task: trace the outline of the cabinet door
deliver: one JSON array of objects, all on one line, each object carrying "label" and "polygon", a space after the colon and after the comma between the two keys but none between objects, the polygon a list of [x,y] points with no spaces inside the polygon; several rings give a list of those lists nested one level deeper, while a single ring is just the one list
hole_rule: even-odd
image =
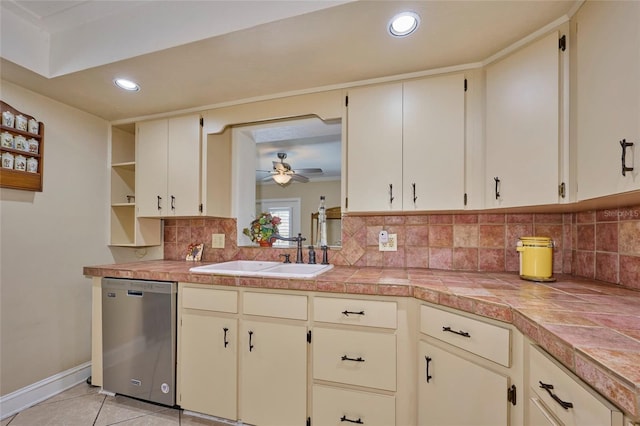
[{"label": "cabinet door", "polygon": [[[486,68],[486,207],[502,207],[550,204],[558,202],[559,169],[559,62],[558,33],[554,32]],[[495,178],[499,179],[496,192]]]},{"label": "cabinet door", "polygon": [[[577,87],[576,91],[577,107],[577,198],[581,200],[639,189],[640,183],[640,70],[640,2],[631,1],[627,2],[586,2],[576,14],[577,30]],[[636,169],[622,175],[621,148],[620,141],[624,139],[636,145],[626,149],[626,165]]]},{"label": "cabinet door", "polygon": [[302,325],[247,320],[242,322],[240,350],[240,419],[245,423],[263,426],[305,425],[307,416],[307,343],[306,339],[307,327]]},{"label": "cabinet door", "polygon": [[421,210],[460,209],[464,208],[465,146],[465,108],[464,75],[459,74],[439,77],[433,77],[404,83],[403,100],[403,204],[403,210]]},{"label": "cabinet door", "polygon": [[167,150],[168,124],[167,120],[156,120],[136,123],[136,174],[135,181],[137,217],[159,217],[167,214],[168,201],[166,197],[167,187]]},{"label": "cabinet door", "polygon": [[418,421],[419,425],[450,426],[464,425],[469,426],[479,425],[490,426],[508,425],[509,415],[507,398],[508,378],[457,356],[447,351],[423,341],[419,342],[419,350]]},{"label": "cabinet door", "polygon": [[180,406],[185,409],[234,420],[237,420],[237,318],[225,318],[204,314],[182,313],[180,348]]},{"label": "cabinet door", "polygon": [[168,214],[178,216],[191,216],[200,214],[201,190],[201,128],[199,114],[168,119],[168,137],[167,196]]},{"label": "cabinet door", "polygon": [[394,211],[402,209],[402,83],[352,89],[348,94],[347,125],[347,181],[348,207],[349,212],[364,211]]}]

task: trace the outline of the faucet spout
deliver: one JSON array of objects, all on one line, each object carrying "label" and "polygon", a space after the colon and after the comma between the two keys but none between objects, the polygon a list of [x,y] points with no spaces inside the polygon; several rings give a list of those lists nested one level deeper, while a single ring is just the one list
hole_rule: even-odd
[{"label": "faucet spout", "polygon": [[284,241],[288,241],[297,242],[296,260],[295,264],[296,263],[303,263],[302,242],[307,240],[299,232],[297,237],[283,237],[278,234],[274,234],[270,237],[270,241],[276,239]]}]

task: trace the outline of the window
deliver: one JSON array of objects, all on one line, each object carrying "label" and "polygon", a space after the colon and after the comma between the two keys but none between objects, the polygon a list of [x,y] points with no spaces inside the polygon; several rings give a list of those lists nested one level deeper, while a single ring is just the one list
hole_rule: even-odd
[{"label": "window", "polygon": [[[297,235],[300,231],[300,199],[267,199],[263,200],[259,200],[256,204],[257,213],[268,212],[274,216],[278,216],[282,221],[278,227],[278,231],[281,236],[287,238]],[[288,247],[295,244],[288,241],[276,240],[273,244],[274,247]]]}]

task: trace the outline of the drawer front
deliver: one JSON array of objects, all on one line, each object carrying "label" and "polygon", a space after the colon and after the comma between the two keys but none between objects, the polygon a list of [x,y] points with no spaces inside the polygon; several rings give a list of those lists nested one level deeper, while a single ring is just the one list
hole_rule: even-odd
[{"label": "drawer front", "polygon": [[397,328],[397,303],[389,301],[382,301],[316,297],[313,303],[314,311],[313,315],[314,321],[340,324],[344,324],[395,329]]},{"label": "drawer front", "polygon": [[182,294],[182,308],[195,309],[230,313],[238,313],[238,295],[237,291],[222,290],[201,288],[184,287]]},{"label": "drawer front", "polygon": [[308,319],[307,308],[307,296],[283,294],[266,293],[246,292],[243,296],[243,313],[245,314],[287,319],[304,320]]},{"label": "drawer front", "polygon": [[[623,416],[621,412],[570,372],[559,364],[535,345],[531,345],[530,356],[529,385],[539,400],[565,425],[588,425],[619,426],[623,425]],[[573,407],[562,408],[561,402],[570,403]],[[540,382],[546,386],[553,386],[553,389],[543,389]],[[556,396],[560,401],[554,399],[552,395]]]},{"label": "drawer front", "polygon": [[422,305],[421,309],[420,330],[423,333],[441,340],[477,355],[507,367],[510,367],[510,330],[450,312]]},{"label": "drawer front", "polygon": [[347,424],[363,424],[367,426],[395,426],[395,397],[359,391],[334,388],[320,385],[313,385],[312,424],[327,426],[343,426]]},{"label": "drawer front", "polygon": [[392,334],[384,334],[365,331],[337,330],[317,327],[313,331],[313,377],[317,379],[368,387],[392,391],[396,391],[396,336]]}]

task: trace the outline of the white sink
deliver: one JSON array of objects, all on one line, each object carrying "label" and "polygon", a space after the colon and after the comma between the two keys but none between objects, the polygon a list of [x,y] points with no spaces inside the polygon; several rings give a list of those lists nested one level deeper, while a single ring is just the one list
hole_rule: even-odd
[{"label": "white sink", "polygon": [[261,261],[239,260],[194,267],[190,268],[190,272],[240,276],[260,276],[271,277],[294,278],[313,278],[333,268],[334,265],[284,263],[272,261]]},{"label": "white sink", "polygon": [[231,261],[206,265],[190,268],[190,272],[230,275],[254,275],[256,271],[279,265],[282,263],[274,261],[262,261],[240,260],[235,261]]}]

